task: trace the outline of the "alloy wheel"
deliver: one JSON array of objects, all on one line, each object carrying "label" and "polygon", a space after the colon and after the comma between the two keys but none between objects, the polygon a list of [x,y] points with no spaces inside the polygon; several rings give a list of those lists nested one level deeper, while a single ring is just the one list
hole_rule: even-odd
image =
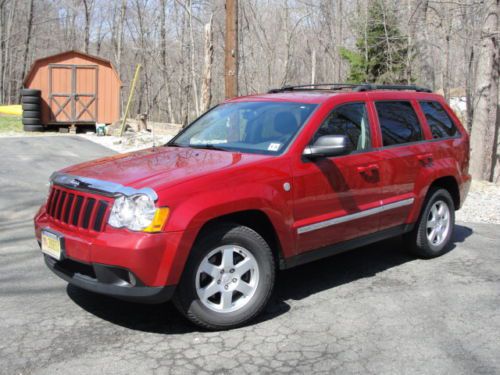
[{"label": "alloy wheel", "polygon": [[204,306],[216,312],[225,313],[233,312],[242,308],[251,300],[257,288],[259,281],[259,269],[257,261],[250,251],[240,246],[234,245],[224,245],[213,250],[204,257],[199,266],[196,275],[196,291],[199,299]]}]

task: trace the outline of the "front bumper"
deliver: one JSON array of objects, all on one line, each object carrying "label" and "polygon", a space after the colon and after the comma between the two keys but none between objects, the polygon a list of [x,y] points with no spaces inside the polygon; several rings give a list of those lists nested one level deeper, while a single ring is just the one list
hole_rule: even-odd
[{"label": "front bumper", "polygon": [[53,219],[45,212],[45,206],[42,206],[34,219],[36,239],[41,242],[41,230],[46,229],[56,233],[64,238],[61,261],[46,258],[47,266],[60,277],[72,284],[91,291],[130,300],[149,302],[161,302],[170,298],[181,276],[190,247],[191,231],[183,231],[154,233],[134,232],[123,229],[117,229],[107,226],[104,231],[99,232],[81,229]]},{"label": "front bumper", "polygon": [[140,282],[133,273],[125,269],[99,264],[93,264],[89,265],[69,259],[65,259],[58,261],[44,254],[46,266],[58,276],[71,284],[86,290],[128,301],[147,303],[160,303],[165,302],[171,299],[175,291],[175,286],[152,287],[137,284]]}]

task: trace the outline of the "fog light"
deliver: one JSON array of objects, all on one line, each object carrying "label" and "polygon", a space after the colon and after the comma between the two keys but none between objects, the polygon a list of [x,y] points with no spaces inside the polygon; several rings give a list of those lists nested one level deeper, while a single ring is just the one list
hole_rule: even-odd
[{"label": "fog light", "polygon": [[133,273],[129,272],[129,281],[132,286],[136,286],[137,282],[137,281]]}]

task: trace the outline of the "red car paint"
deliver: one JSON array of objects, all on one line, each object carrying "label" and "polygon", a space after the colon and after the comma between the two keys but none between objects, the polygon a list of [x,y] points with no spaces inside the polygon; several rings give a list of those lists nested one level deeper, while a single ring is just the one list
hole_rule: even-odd
[{"label": "red car paint", "polygon": [[[170,207],[170,215],[161,233],[145,233],[113,228],[108,224],[102,232],[82,230],[48,217],[45,204],[35,217],[36,238],[40,241],[40,230],[48,227],[64,235],[67,258],[87,264],[101,264],[121,267],[131,271],[147,286],[158,287],[178,284],[189,253],[200,230],[208,221],[229,214],[250,210],[264,213],[271,223],[277,239],[280,256],[284,261],[325,246],[349,240],[403,224],[411,224],[417,220],[427,191],[433,182],[442,177],[453,178],[460,194],[457,198],[459,205],[465,198],[470,182],[468,171],[469,143],[467,133],[441,96],[427,93],[406,91],[378,91],[337,93],[325,92],[298,92],[259,95],[236,98],[227,102],[256,101],[285,101],[320,104],[285,152],[277,156],[262,155],[201,149],[159,147],[97,160],[66,168],[62,172],[79,176],[114,182],[135,188],[152,188],[158,195],[157,207]],[[373,148],[366,152],[328,158],[313,163],[303,160],[302,152],[329,112],[341,103],[367,102]],[[424,135],[424,141],[382,148],[382,139],[374,101],[401,100],[410,101],[419,119]],[[461,132],[461,137],[433,141],[429,127],[419,104],[419,100],[440,102]],[[414,199],[413,203],[375,215],[365,217],[310,232],[301,233],[298,228],[408,199]],[[283,188],[285,183],[292,185],[289,190]]]}]

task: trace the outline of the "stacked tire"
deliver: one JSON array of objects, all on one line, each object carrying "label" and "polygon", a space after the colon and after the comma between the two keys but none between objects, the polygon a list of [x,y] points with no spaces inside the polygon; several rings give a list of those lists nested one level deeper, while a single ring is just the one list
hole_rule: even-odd
[{"label": "stacked tire", "polygon": [[21,89],[21,97],[23,114],[22,115],[23,129],[28,132],[43,131],[43,125],[41,119],[41,91],[34,89]]}]

